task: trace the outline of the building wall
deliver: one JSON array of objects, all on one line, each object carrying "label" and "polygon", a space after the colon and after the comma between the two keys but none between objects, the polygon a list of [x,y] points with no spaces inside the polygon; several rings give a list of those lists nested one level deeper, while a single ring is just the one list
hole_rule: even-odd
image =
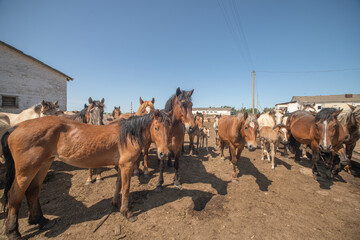
[{"label": "building wall", "polygon": [[216,110],[212,109],[204,110],[199,110],[193,109],[192,112],[194,114],[196,114],[196,112],[199,112],[205,115],[223,115],[221,116],[226,115],[231,115],[231,111],[227,110]]},{"label": "building wall", "polygon": [[42,100],[51,101],[58,101],[61,109],[66,111],[67,104],[66,87],[67,81],[64,76],[29,58],[3,45],[0,45],[0,96],[5,95],[6,96],[16,96],[18,99],[18,108],[2,108],[2,98],[0,97],[0,112],[10,112],[17,113],[34,105],[41,102]]}]

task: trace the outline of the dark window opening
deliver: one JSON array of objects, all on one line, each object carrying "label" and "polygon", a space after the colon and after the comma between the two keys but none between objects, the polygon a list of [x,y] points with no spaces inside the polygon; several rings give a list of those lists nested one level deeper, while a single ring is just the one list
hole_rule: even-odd
[{"label": "dark window opening", "polygon": [[4,108],[18,108],[17,97],[13,96],[2,96],[2,102],[1,106]]},{"label": "dark window opening", "polygon": [[317,109],[321,109],[321,106],[318,106]]}]

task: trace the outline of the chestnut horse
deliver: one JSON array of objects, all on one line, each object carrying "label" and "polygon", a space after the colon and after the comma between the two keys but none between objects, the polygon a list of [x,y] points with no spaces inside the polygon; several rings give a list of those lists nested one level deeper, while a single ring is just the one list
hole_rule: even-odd
[{"label": "chestnut horse", "polygon": [[[204,128],[204,117],[202,113],[196,112],[196,114],[194,118],[195,126],[195,127],[194,131],[190,134],[189,135],[189,149],[191,155],[192,153],[193,155],[194,149],[197,154],[198,153],[199,147],[200,137],[201,139]],[[196,135],[197,139],[196,150],[195,150],[194,141]]]},{"label": "chestnut horse", "polygon": [[[340,158],[340,162],[343,166],[348,163],[348,159],[345,154],[343,143],[347,136],[346,131],[338,121],[337,117],[342,110],[337,110],[333,108],[324,108],[314,116],[313,114],[305,111],[295,111],[289,115],[286,126],[291,135],[290,140],[290,146],[292,146],[295,151],[295,160],[298,161],[300,160],[301,151],[299,149],[300,144],[304,144],[310,146],[312,151],[312,161],[313,163],[312,170],[315,180],[321,180],[321,177],[318,171],[318,161],[320,158],[320,152],[324,153],[339,154]],[[328,176],[331,176],[331,168],[327,173]],[[329,162],[328,167],[332,167],[332,162]]]},{"label": "chestnut horse", "polygon": [[[168,158],[168,165],[171,166],[171,156],[173,156],[175,160],[174,165],[175,172],[174,179],[174,186],[177,188],[181,188],[180,178],[178,173],[179,169],[179,159],[181,155],[184,142],[184,138],[185,132],[192,133],[195,127],[194,118],[192,111],[192,104],[191,97],[194,91],[195,90],[188,91],[180,90],[180,88],[177,88],[176,92],[166,103],[165,107],[165,111],[170,112],[169,116],[172,120],[169,135],[169,149],[171,153]],[[162,191],[163,177],[163,172],[165,168],[165,164],[164,161],[160,161],[160,173],[157,185],[155,191],[159,192]]]},{"label": "chestnut horse", "polygon": [[120,115],[120,118],[126,118],[126,119],[130,117],[136,115],[134,116],[139,116],[150,113],[150,112],[154,111],[154,103],[155,101],[153,97],[151,101],[143,101],[141,97],[140,98],[140,106],[136,113],[124,113]]},{"label": "chestnut horse", "polygon": [[[18,214],[22,199],[26,196],[29,209],[29,216],[28,223],[33,224],[39,224],[39,228],[49,227],[53,223],[44,217],[40,206],[39,195],[42,184],[50,166],[56,157],[70,165],[83,168],[95,168],[112,165],[118,165],[119,169],[116,182],[115,193],[111,203],[119,208],[121,204],[120,212],[126,217],[133,220],[128,204],[131,176],[144,144],[154,140],[157,147],[158,155],[161,159],[165,159],[168,154],[168,134],[171,121],[166,112],[156,111],[148,115],[126,119],[116,120],[110,124],[101,126],[84,124],[73,120],[51,116],[24,122],[8,131],[1,140],[3,146],[7,169],[4,194],[5,206],[7,206],[7,217],[5,231],[9,239],[21,239],[18,227]],[[120,189],[122,196],[120,205]]]},{"label": "chestnut horse", "polygon": [[241,154],[246,144],[250,152],[251,151],[255,151],[257,147],[256,137],[258,126],[257,120],[261,114],[249,114],[246,112],[240,113],[236,116],[222,116],[219,120],[218,126],[219,130],[218,129],[220,143],[221,155],[221,159],[224,159],[224,155],[223,151],[225,146],[225,144],[229,145],[230,155],[233,167],[233,173],[232,175],[233,181],[237,181],[237,162],[240,158]]}]

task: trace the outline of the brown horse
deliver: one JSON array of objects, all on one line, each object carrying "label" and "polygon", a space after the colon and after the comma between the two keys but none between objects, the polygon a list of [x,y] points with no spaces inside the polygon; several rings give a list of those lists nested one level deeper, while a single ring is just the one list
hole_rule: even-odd
[{"label": "brown horse", "polygon": [[[112,203],[117,207],[121,206],[120,211],[123,215],[131,220],[132,214],[129,210],[128,202],[131,178],[132,173],[144,144],[152,141],[156,143],[159,158],[165,159],[169,151],[168,146],[168,135],[171,121],[166,112],[157,110],[147,115],[125,119],[117,120],[108,125],[101,126],[84,124],[73,120],[51,116],[24,122],[8,131],[2,139],[2,143],[7,167],[6,180],[4,194],[5,206],[7,206],[7,217],[5,231],[8,239],[20,239],[20,234],[18,230],[18,214],[22,199],[26,196],[29,209],[29,216],[28,223],[33,224],[39,224],[39,228],[50,227],[51,222],[43,216],[39,200],[40,189],[49,168],[55,157],[70,165],[85,168],[96,168],[111,165],[118,165],[120,170],[117,177],[114,197]],[[122,196],[120,205],[120,189]]]},{"label": "brown horse", "polygon": [[[204,126],[204,117],[202,113],[196,112],[196,114],[194,118],[195,126],[195,127],[194,131],[190,134],[189,135],[189,146],[190,154],[193,154],[194,149],[197,154],[198,153],[199,147],[199,142],[203,132]],[[195,150],[194,141],[196,135],[197,139],[196,150]]]},{"label": "brown horse", "polygon": [[120,109],[120,105],[119,107],[114,106],[114,111],[113,109],[112,115],[113,119],[117,119],[120,118],[121,113]]},{"label": "brown horse", "polygon": [[130,117],[136,115],[134,116],[139,116],[150,113],[150,112],[154,111],[154,103],[155,101],[153,97],[151,101],[143,101],[141,97],[140,98],[140,106],[136,113],[124,113],[120,115],[120,118],[126,118],[126,119]]},{"label": "brown horse", "polygon": [[[342,126],[338,121],[337,117],[341,111],[333,108],[324,108],[315,116],[311,113],[303,111],[295,111],[288,116],[286,127],[291,134],[290,141],[290,145],[295,151],[295,160],[298,161],[300,160],[301,151],[299,149],[300,144],[304,144],[310,146],[312,151],[312,159],[313,164],[312,171],[315,179],[320,180],[322,179],[318,171],[318,162],[321,152],[325,153],[340,154],[340,160],[342,165],[347,164],[348,160],[343,151],[343,143],[346,138],[346,132]],[[332,176],[329,171],[327,173],[328,176]]]},{"label": "brown horse", "polygon": [[221,153],[221,158],[224,159],[224,155],[223,151],[226,143],[228,144],[230,149],[230,156],[233,166],[233,181],[237,181],[237,162],[240,158],[241,154],[246,144],[250,152],[253,151],[257,148],[256,135],[258,127],[257,119],[259,118],[260,114],[249,114],[246,112],[240,113],[236,116],[223,116],[219,119],[218,128],[219,137]]},{"label": "brown horse", "polygon": [[[360,138],[360,106],[356,106],[356,107],[349,105],[349,110],[343,111],[343,112],[339,114],[338,119],[341,123],[347,130],[349,134],[349,139],[344,142],[346,146],[346,154],[349,160],[351,160],[353,151],[355,147],[357,142]],[[349,164],[345,166],[345,170],[349,173],[351,173],[351,165],[349,161]]]},{"label": "brown horse", "polygon": [[[180,88],[177,88],[176,92],[166,103],[165,107],[165,111],[170,112],[170,118],[172,119],[172,123],[170,128],[169,139],[169,148],[171,152],[171,155],[169,153],[168,161],[168,165],[171,166],[171,156],[175,158],[174,166],[175,170],[174,181],[174,186],[177,188],[181,188],[180,178],[178,173],[179,169],[179,159],[181,155],[183,146],[184,140],[185,131],[191,133],[195,127],[194,118],[192,111],[192,104],[191,97],[194,91],[195,90],[188,91],[180,90]],[[165,168],[165,164],[164,161],[160,161],[160,173],[157,186],[155,190],[156,192],[162,191],[163,177],[163,172]]]}]

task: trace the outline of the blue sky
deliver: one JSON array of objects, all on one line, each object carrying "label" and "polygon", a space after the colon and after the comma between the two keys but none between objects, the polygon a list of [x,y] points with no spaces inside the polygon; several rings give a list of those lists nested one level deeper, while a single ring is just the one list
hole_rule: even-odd
[{"label": "blue sky", "polygon": [[114,105],[120,105],[123,112],[129,112],[132,101],[134,110],[138,108],[140,95],[145,101],[155,97],[155,107],[162,108],[178,86],[186,90],[195,89],[193,96],[194,107],[201,107],[229,105],[237,107],[252,107],[252,70],[255,70],[256,92],[261,107],[272,107],[277,103],[289,101],[292,96],[360,93],[360,0],[279,1],[251,0],[176,0],[80,1],[66,0],[38,1],[0,0],[0,40],[5,42],[74,78],[68,85],[68,110],[80,109],[90,96],[94,99],[105,98],[106,112],[112,111]]}]

